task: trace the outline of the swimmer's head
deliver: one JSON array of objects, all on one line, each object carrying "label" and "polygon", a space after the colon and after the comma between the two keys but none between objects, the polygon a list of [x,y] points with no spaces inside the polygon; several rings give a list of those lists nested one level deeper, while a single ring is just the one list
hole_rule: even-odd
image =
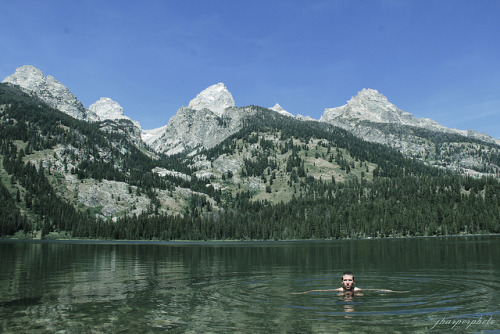
[{"label": "swimmer's head", "polygon": [[347,271],[343,273],[341,279],[342,284],[342,288],[345,290],[354,290],[354,274],[351,272]]}]

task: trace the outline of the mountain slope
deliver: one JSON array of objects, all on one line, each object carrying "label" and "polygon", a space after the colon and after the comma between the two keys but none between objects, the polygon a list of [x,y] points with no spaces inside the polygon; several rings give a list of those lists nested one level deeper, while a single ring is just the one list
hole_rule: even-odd
[{"label": "mountain slope", "polygon": [[[369,103],[361,102],[334,119],[354,125],[348,131],[325,121],[310,121],[258,106],[238,107],[217,102],[216,94],[228,95],[219,85],[208,93],[209,99],[197,98],[196,109],[183,106],[163,130],[143,132],[123,115],[119,105],[105,100],[102,121],[81,121],[49,106],[37,96],[11,84],[0,84],[0,195],[3,209],[0,213],[0,235],[41,235],[45,237],[62,236],[119,239],[282,239],[375,237],[500,232],[500,183],[498,177],[477,177],[488,174],[497,176],[498,153],[496,144],[450,132],[446,133],[414,125],[411,117],[393,107],[378,108],[378,104],[388,104],[382,97]],[[463,176],[465,169],[454,171],[450,166],[459,160],[463,169],[465,154],[484,163],[487,170],[476,172],[475,177]],[[356,136],[356,128],[398,139],[401,147],[364,140]],[[421,156],[411,152],[412,139],[422,146]],[[211,103],[224,108],[217,111]]]},{"label": "mountain slope", "polygon": [[93,121],[97,119],[94,113],[88,111],[66,87],[50,75],[45,77],[41,71],[35,67],[30,65],[26,65],[16,69],[15,73],[6,77],[2,83],[8,83],[19,86],[23,91],[39,98],[53,108],[57,109],[77,119]]},{"label": "mountain slope", "polygon": [[459,135],[488,142],[495,144],[500,144],[500,140],[472,131],[464,131],[445,127],[428,118],[417,119],[410,113],[400,110],[396,106],[389,102],[387,98],[374,89],[364,89],[349,100],[346,105],[335,108],[326,108],[320,120],[332,124],[345,128],[353,128],[360,124],[373,123],[395,124],[405,126],[424,128],[428,130]]},{"label": "mountain slope", "polygon": [[208,109],[220,117],[224,112],[227,108],[231,108],[235,107],[235,103],[233,98],[231,94],[223,83],[219,83],[209,87],[204,90],[188,103],[188,109],[197,110]]},{"label": "mountain slope", "polygon": [[320,121],[346,129],[355,135],[368,141],[380,143],[396,149],[408,156],[438,167],[443,167],[460,173],[479,176],[486,175],[500,175],[500,140],[472,131],[463,131],[444,127],[430,119],[418,119],[409,113],[401,110],[388,101],[386,97],[372,89],[364,89],[348,101],[346,105],[339,107],[325,109]]},{"label": "mountain slope", "polygon": [[[244,239],[323,238],[410,235],[434,235],[499,230],[500,183],[494,178],[483,179],[465,178],[445,170],[431,167],[379,144],[366,142],[343,130],[321,123],[300,121],[276,114],[265,108],[254,107],[255,115],[243,128],[212,149],[201,151],[188,162],[200,177],[208,177],[217,189],[221,189],[224,211],[196,213],[196,207],[191,208],[191,216],[199,217],[201,224],[207,224],[206,230],[195,230],[195,234],[204,235],[208,238],[223,238],[227,235]],[[222,232],[214,226],[224,226]]]},{"label": "mountain slope", "polygon": [[[161,177],[152,170],[158,166],[169,170],[176,163],[168,160],[155,161],[151,153],[137,147],[130,136],[119,131],[107,132],[101,131],[105,123],[89,123],[80,121],[60,112],[25,94],[15,87],[0,84],[0,122],[3,168],[5,169],[4,180],[25,180],[10,189],[20,191],[20,196],[26,200],[20,207],[34,216],[33,221],[39,220],[39,212],[32,212],[32,201],[37,201],[41,194],[27,186],[30,182],[23,170],[35,169],[46,187],[49,183],[55,197],[59,198],[59,205],[69,205],[75,208],[77,212],[87,212],[93,216],[114,217],[150,212],[181,213],[186,205],[191,195],[190,184],[185,188],[178,186],[186,184],[183,179],[174,177],[167,178]],[[197,187],[207,193],[211,190],[201,185]],[[180,167],[181,172],[189,172],[187,168]]]},{"label": "mountain slope", "polygon": [[201,92],[193,99],[189,103],[187,107],[181,107],[171,119],[167,125],[158,129],[148,130],[143,136],[153,150],[169,155],[182,153],[192,151],[198,148],[209,148],[216,145],[235,132],[239,130],[242,126],[244,119],[248,117],[250,112],[247,108],[236,108],[234,100],[231,94],[223,83],[219,83],[211,86]]},{"label": "mountain slope", "polygon": [[[192,152],[194,155],[197,149],[213,147],[241,129],[252,116],[251,108],[236,108],[232,95],[223,83],[210,86],[201,92],[189,102],[188,107],[181,107],[167,125],[151,130],[142,130],[138,122],[132,120],[123,114],[123,108],[116,102],[108,98],[102,98],[85,110],[81,104],[69,90],[50,76],[44,77],[41,71],[32,66],[23,66],[6,78],[4,82],[18,85],[26,92],[43,100],[51,106],[79,119],[90,121],[101,121],[101,131],[121,133],[131,138],[134,145],[142,149],[149,147],[156,153],[169,155]],[[444,127],[429,119],[418,119],[390,103],[385,96],[372,89],[363,89],[343,106],[335,108],[326,108],[320,121],[340,127],[365,140],[382,144],[398,150],[408,157],[418,159],[430,165],[455,171],[464,175],[473,175],[477,177],[489,175],[500,176],[499,150],[500,140],[472,131],[463,131]],[[277,104],[269,109],[287,116],[292,116]],[[311,121],[311,118],[298,115],[296,120]]]},{"label": "mountain slope", "polygon": [[[122,120],[127,120],[136,128],[129,128],[127,132],[138,143],[141,139],[141,131],[140,124],[136,121],[132,120],[123,114],[123,109],[117,102],[107,98],[102,98],[91,105],[88,109],[71,93],[69,89],[50,75],[45,77],[40,69],[30,65],[26,65],[16,69],[15,73],[6,77],[2,83],[18,86],[24,92],[32,96],[41,100],[49,106],[62,112],[76,119],[90,122],[107,121],[108,124],[114,122],[123,124]],[[118,128],[113,124],[105,129],[111,131]]]},{"label": "mountain slope", "polygon": [[163,131],[156,134],[156,138],[150,143],[150,147],[157,152],[169,155],[193,151],[194,150],[201,147],[208,148],[213,147],[238,130],[242,127],[245,119],[251,115],[251,110],[247,108],[227,108],[220,116],[206,108],[195,110],[187,107],[183,107],[178,110],[176,115],[171,118],[168,124]]}]

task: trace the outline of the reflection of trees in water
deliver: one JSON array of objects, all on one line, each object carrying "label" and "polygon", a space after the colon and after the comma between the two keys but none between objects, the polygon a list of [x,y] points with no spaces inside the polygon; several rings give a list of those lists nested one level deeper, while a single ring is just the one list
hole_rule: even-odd
[{"label": "reflection of trees in water", "polygon": [[11,278],[11,284],[0,284],[1,293],[0,308],[3,308],[4,300],[9,306],[8,314],[17,313],[6,322],[9,329],[25,330],[27,324],[46,329],[78,329],[79,324],[87,324],[85,330],[106,324],[114,323],[117,328],[137,318],[144,323],[144,310],[139,304],[147,304],[149,296],[157,285],[155,278],[161,274],[157,269],[157,259],[154,252],[148,252],[136,245],[76,244],[54,243],[13,243],[9,252],[2,252],[1,259],[5,260],[4,256],[11,256],[13,265],[5,266],[2,276]]},{"label": "reflection of trees in water", "polygon": [[[314,299],[302,309],[296,309],[298,297],[290,294],[298,289],[293,277],[319,277],[324,281],[308,283],[336,286],[338,275],[347,268],[361,275],[356,281],[360,287],[392,288],[383,284],[395,283],[391,278],[386,283],[373,276],[366,278],[368,273],[386,273],[386,277],[403,268],[407,271],[426,269],[425,275],[441,273],[446,274],[477,270],[477,261],[496,261],[492,254],[499,254],[499,243],[475,242],[476,238],[448,238],[440,240],[432,239],[343,241],[284,243],[203,244],[165,245],[111,244],[24,243],[0,244],[0,259],[3,265],[0,288],[0,311],[11,316],[5,322],[14,329],[25,330],[29,323],[46,329],[80,330],[85,323],[88,328],[105,331],[107,327],[117,329],[148,327],[177,328],[183,331],[195,331],[201,328],[242,331],[267,329],[272,332],[291,332],[338,331],[335,323],[304,320],[304,316],[317,319],[315,306],[323,312],[336,311],[344,314],[332,317],[353,316],[352,312],[359,312],[357,295],[328,296],[330,304]],[[486,301],[496,295],[486,293],[481,311],[490,311],[494,302]],[[459,279],[450,278],[438,284],[460,285]]]}]

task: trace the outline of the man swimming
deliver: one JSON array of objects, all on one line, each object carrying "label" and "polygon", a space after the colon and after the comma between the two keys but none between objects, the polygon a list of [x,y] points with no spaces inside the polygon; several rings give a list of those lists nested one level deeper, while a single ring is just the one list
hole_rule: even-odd
[{"label": "man swimming", "polygon": [[[313,292],[322,292],[339,291],[343,293],[343,294],[347,294],[351,295],[355,292],[363,291],[367,291],[392,292],[397,292],[392,290],[382,289],[361,289],[355,286],[354,273],[347,271],[342,274],[341,279],[342,287],[335,289],[317,290],[313,290],[305,292],[299,293],[293,293],[296,294],[303,294]],[[362,295],[359,292],[358,295]]]},{"label": "man swimming", "polygon": [[347,271],[342,274],[341,280],[342,286],[343,287],[336,289],[333,290],[336,291],[345,291],[343,292],[350,291],[358,291],[362,290],[354,286],[355,282],[354,281],[354,274],[351,272]]}]

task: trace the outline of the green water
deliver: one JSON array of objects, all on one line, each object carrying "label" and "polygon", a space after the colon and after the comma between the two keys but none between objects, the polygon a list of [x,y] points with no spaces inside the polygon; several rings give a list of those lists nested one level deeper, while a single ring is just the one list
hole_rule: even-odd
[{"label": "green water", "polygon": [[[14,242],[0,241],[0,332],[46,333],[135,332],[244,333],[371,332],[492,332],[500,330],[500,236],[380,240],[360,240],[317,242],[160,244],[108,243]],[[346,296],[333,292],[293,293],[340,287],[340,273],[351,269],[356,275],[356,286],[367,289],[387,289],[409,292],[397,293],[366,291],[361,295]]]}]

